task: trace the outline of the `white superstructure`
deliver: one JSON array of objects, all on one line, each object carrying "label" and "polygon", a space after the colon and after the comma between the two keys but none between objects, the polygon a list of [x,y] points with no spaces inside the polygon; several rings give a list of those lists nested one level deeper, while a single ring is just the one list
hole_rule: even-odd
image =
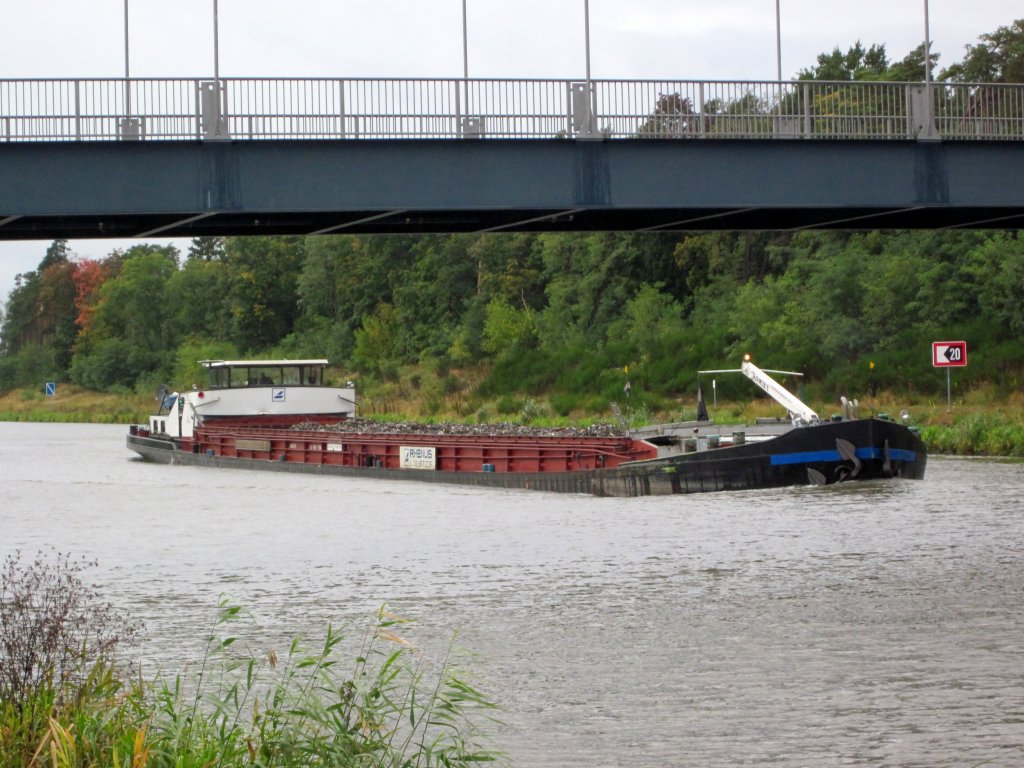
[{"label": "white superstructure", "polygon": [[328,360],[306,360],[200,361],[210,372],[209,385],[204,389],[194,386],[192,390],[167,394],[163,399],[161,412],[148,420],[152,434],[164,434],[174,437],[192,437],[195,429],[205,418],[220,417],[296,416],[356,416],[355,386],[335,387],[323,385],[323,373]]}]

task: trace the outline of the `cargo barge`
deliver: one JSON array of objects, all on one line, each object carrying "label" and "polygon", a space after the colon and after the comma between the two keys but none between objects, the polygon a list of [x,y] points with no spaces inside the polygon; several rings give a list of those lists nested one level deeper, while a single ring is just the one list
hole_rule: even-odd
[{"label": "cargo barge", "polygon": [[754,428],[722,430],[708,420],[616,434],[614,430],[481,430],[455,427],[424,429],[357,419],[355,388],[324,385],[325,360],[259,360],[255,361],[203,361],[211,376],[207,388],[163,395],[161,411],[144,425],[130,425],[126,446],[148,461],[195,466],[255,469],[614,496],[638,496],[753,489],[888,478],[923,478],[927,455],[925,447],[914,430],[885,418],[822,420],[747,359],[740,370],[787,408],[788,419],[767,432]]}]

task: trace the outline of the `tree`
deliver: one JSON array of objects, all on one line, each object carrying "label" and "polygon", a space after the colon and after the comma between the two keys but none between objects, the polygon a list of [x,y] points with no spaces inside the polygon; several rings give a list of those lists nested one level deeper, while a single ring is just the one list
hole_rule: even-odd
[{"label": "tree", "polygon": [[468,238],[463,235],[429,236],[419,238],[410,251],[410,265],[394,280],[394,305],[403,329],[404,355],[407,360],[413,361],[428,357],[439,358],[444,356],[453,343],[462,316],[477,293],[478,275],[476,266],[467,253]]},{"label": "tree", "polygon": [[21,372],[17,384],[31,384],[27,377],[60,377],[66,372],[71,360],[71,352],[77,334],[75,297],[76,293],[74,276],[76,265],[70,261],[66,240],[53,241],[36,270],[20,276],[10,296],[0,331],[0,354],[17,356],[25,352],[27,358],[17,365]]},{"label": "tree", "polygon": [[202,261],[218,261],[223,259],[225,254],[225,239],[222,237],[197,237],[192,239],[187,255],[187,261],[197,260]]},{"label": "tree", "polygon": [[884,45],[875,44],[866,50],[859,40],[844,53],[836,46],[831,53],[818,54],[817,65],[811,68],[800,70],[798,74],[798,80],[841,81],[868,80],[881,80],[889,65]]},{"label": "tree", "polygon": [[999,27],[993,32],[980,35],[978,44],[965,46],[966,53],[963,61],[949,67],[939,75],[939,79],[957,82],[980,83],[1024,83],[1024,19],[1018,19],[1009,26]]},{"label": "tree", "polygon": [[94,313],[99,300],[100,288],[110,275],[105,262],[89,259],[83,259],[76,265],[75,278],[76,292],[75,303],[77,311],[77,316],[76,320],[80,333],[87,334],[91,331]]},{"label": "tree", "polygon": [[249,237],[233,238],[227,242],[225,260],[228,266],[227,281],[227,298],[230,321],[229,338],[244,352],[268,349],[291,332],[298,314],[298,303],[296,286],[304,255],[303,239],[294,237]]},{"label": "tree", "polygon": [[136,246],[124,254],[120,273],[102,284],[89,331],[80,335],[71,371],[73,380],[83,385],[101,389],[116,385],[132,386],[142,375],[158,372],[165,373],[172,363],[178,336],[174,323],[174,307],[167,299],[167,288],[177,271],[177,252],[158,247]]},{"label": "tree", "polygon": [[229,270],[222,260],[209,260],[189,258],[182,267],[171,276],[166,287],[166,300],[170,307],[175,329],[180,335],[213,338],[220,337],[230,324],[229,306],[226,298]]},{"label": "tree", "polygon": [[65,264],[70,260],[71,254],[67,240],[59,239],[52,242],[39,266],[40,271],[57,264]]},{"label": "tree", "polygon": [[696,114],[691,98],[684,97],[677,93],[660,95],[651,115],[638,130],[637,135],[641,137],[658,136],[666,136],[675,137],[697,132],[698,127],[696,122],[699,118]]}]

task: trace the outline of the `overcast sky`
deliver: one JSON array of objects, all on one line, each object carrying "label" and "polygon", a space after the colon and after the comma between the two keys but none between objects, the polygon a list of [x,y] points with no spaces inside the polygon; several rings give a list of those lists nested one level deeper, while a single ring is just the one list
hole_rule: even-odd
[{"label": "overcast sky", "polygon": [[[221,76],[436,77],[463,75],[462,0],[219,0],[219,60]],[[592,77],[739,80],[775,79],[776,73],[775,0],[589,0]],[[120,77],[124,75],[124,0],[48,0],[6,3],[0,28],[0,78]],[[584,0],[467,0],[469,76],[581,78],[585,71]],[[818,53],[861,43],[884,43],[891,60],[899,60],[924,40],[924,0],[781,0],[783,79],[813,65]],[[210,77],[213,72],[213,0],[128,0],[130,68],[132,77]],[[976,43],[979,36],[1024,16],[1022,0],[928,0],[931,39],[941,67],[962,59],[965,45]],[[0,296],[7,296],[16,273],[34,269],[45,252],[48,242],[0,243]],[[131,241],[72,241],[72,252],[98,259]],[[184,252],[188,241],[177,241]]]}]

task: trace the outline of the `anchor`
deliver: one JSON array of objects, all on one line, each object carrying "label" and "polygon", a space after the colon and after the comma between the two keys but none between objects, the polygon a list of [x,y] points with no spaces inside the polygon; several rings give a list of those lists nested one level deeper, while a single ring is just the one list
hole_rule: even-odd
[{"label": "anchor", "polygon": [[856,478],[860,471],[862,466],[860,459],[856,455],[856,447],[850,442],[841,438],[836,438],[836,446],[841,458],[852,466],[844,464],[837,467],[834,471],[837,482],[842,482],[846,480]]},{"label": "anchor", "polygon": [[[846,463],[837,466],[834,471],[835,481],[840,482],[856,478],[862,468],[862,462],[856,455],[856,447],[850,442],[841,438],[836,438],[836,447],[841,459]],[[813,485],[826,485],[829,481],[825,474],[815,468],[807,467],[808,482]],[[888,446],[886,442],[886,459],[888,456]]]}]

